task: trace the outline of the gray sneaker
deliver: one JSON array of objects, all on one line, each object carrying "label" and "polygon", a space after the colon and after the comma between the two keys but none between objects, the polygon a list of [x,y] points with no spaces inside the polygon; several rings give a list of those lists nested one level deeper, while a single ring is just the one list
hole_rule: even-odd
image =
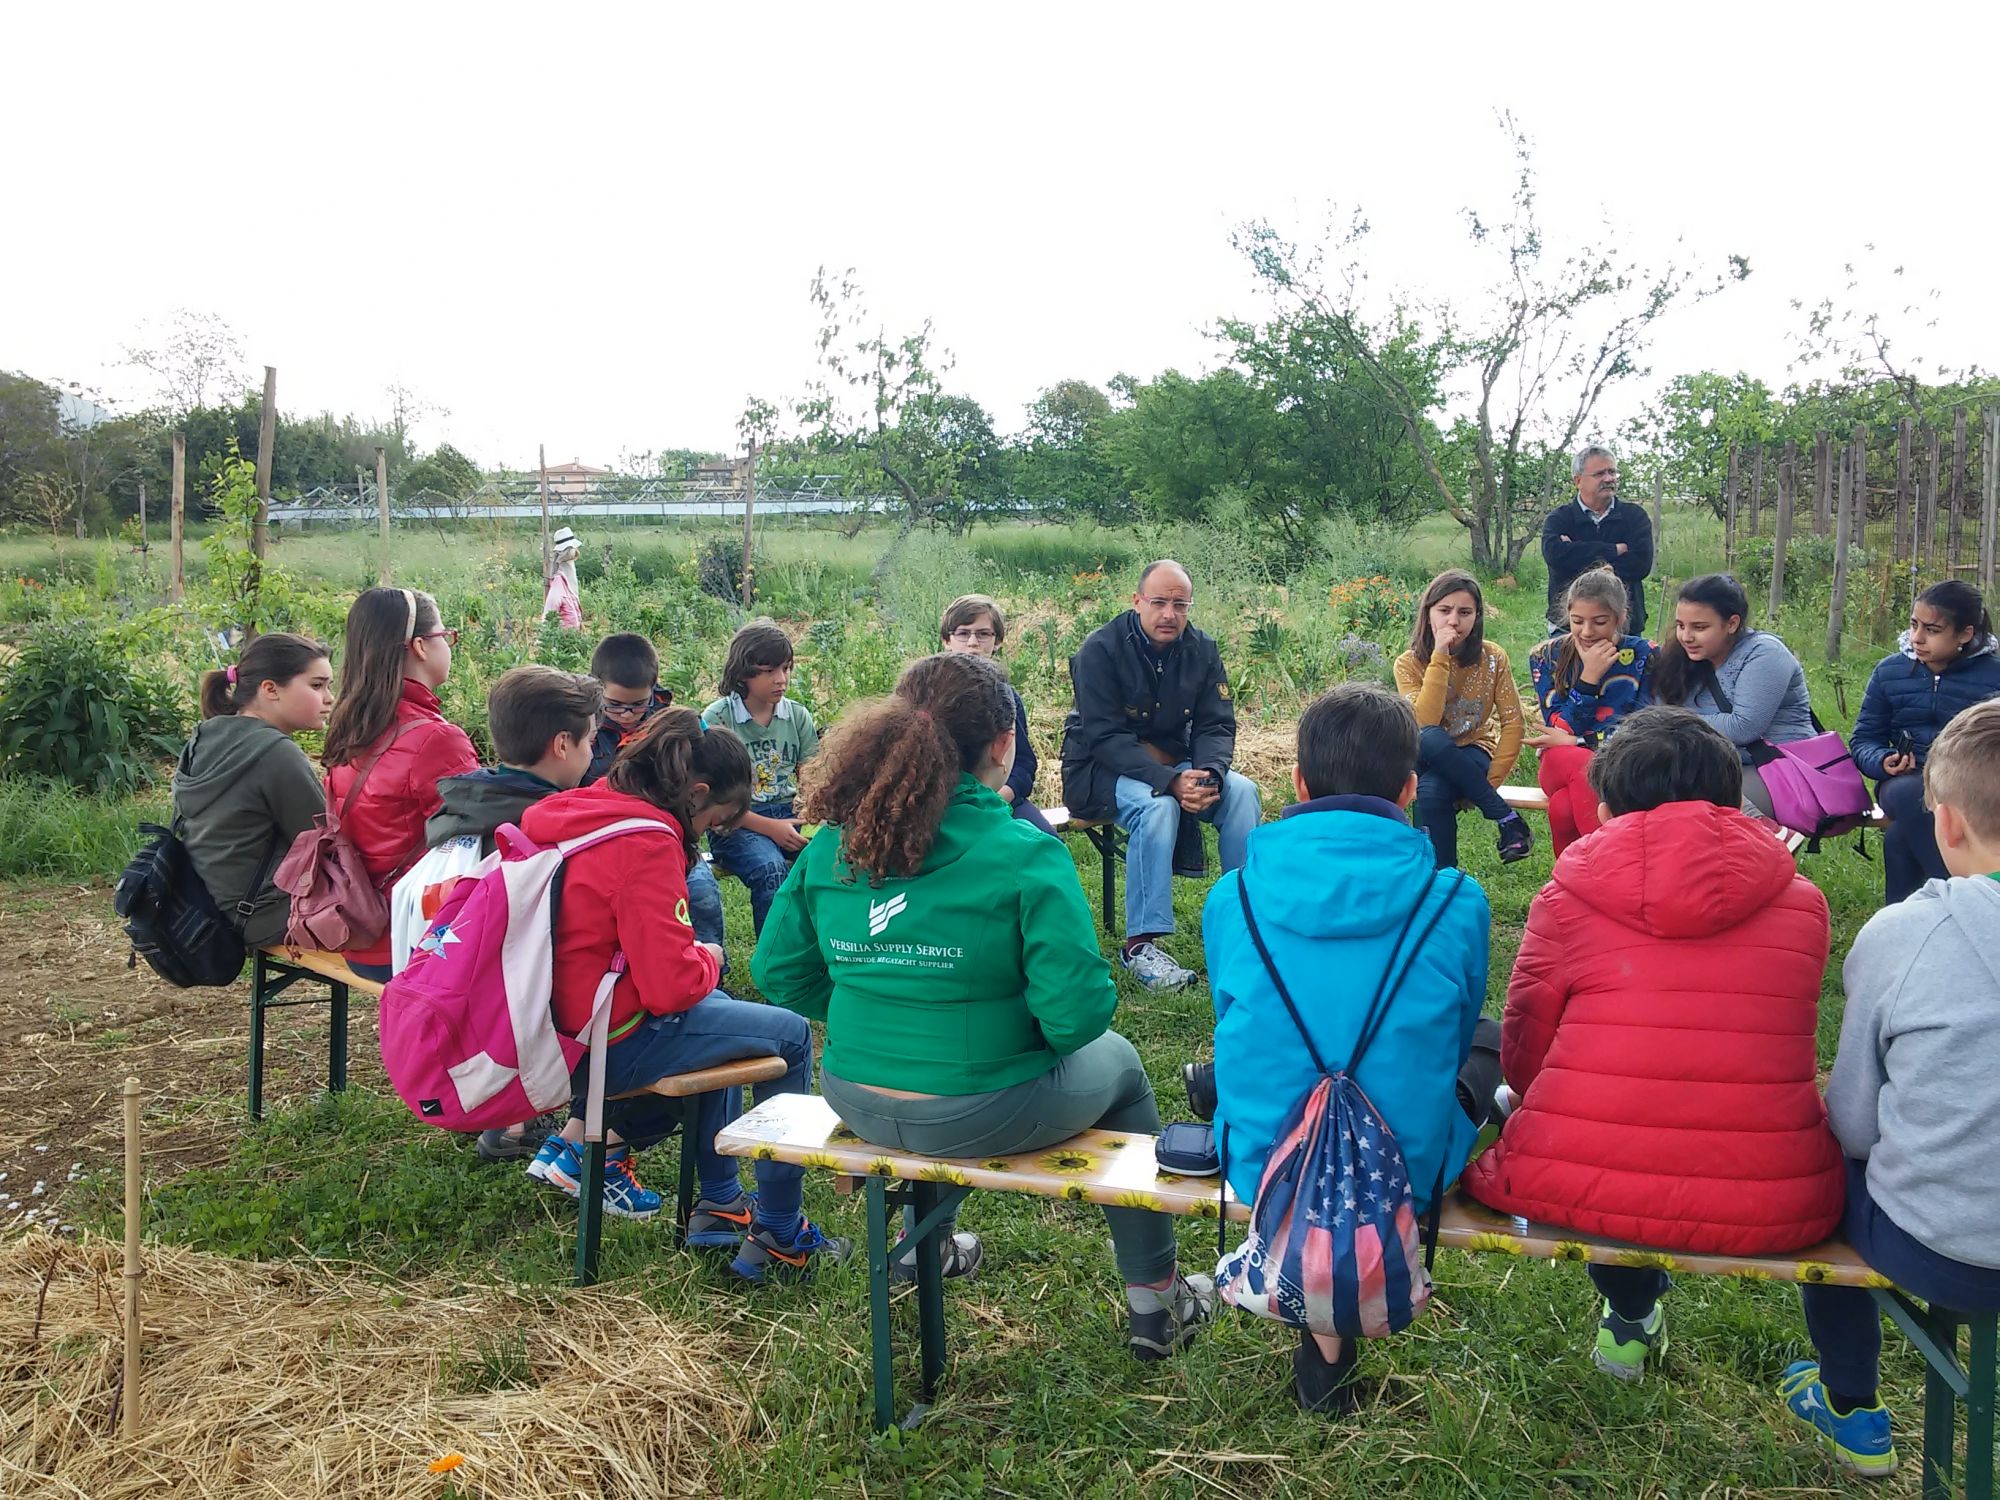
[{"label": "gray sneaker", "polygon": [[1131,953],[1121,955],[1121,963],[1149,991],[1160,993],[1175,991],[1194,982],[1197,977],[1194,972],[1181,966],[1155,944],[1149,941],[1139,944]]},{"label": "gray sneaker", "polygon": [[1134,1357],[1145,1362],[1168,1358],[1179,1347],[1190,1341],[1199,1328],[1213,1316],[1216,1296],[1212,1279],[1203,1275],[1179,1276],[1167,1291],[1128,1287],[1128,1344]]},{"label": "gray sneaker", "polygon": [[[967,1231],[955,1231],[941,1243],[939,1255],[943,1277],[947,1279],[973,1277],[983,1259],[983,1248],[977,1235]],[[890,1265],[891,1279],[900,1282],[914,1282],[916,1278],[916,1248],[908,1242],[906,1234],[898,1233]]]}]

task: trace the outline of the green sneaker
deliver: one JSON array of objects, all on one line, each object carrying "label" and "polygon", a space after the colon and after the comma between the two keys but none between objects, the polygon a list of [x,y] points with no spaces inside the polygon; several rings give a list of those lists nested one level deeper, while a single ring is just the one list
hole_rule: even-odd
[{"label": "green sneaker", "polygon": [[1617,1316],[1606,1299],[1602,1305],[1602,1312],[1591,1359],[1598,1369],[1622,1381],[1635,1382],[1643,1378],[1649,1355],[1664,1353],[1668,1343],[1663,1310],[1657,1301],[1644,1321],[1629,1321]]}]

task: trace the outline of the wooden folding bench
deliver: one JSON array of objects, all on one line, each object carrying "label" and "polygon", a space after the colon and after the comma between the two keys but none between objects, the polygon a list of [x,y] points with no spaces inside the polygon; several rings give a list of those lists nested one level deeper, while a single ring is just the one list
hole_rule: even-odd
[{"label": "wooden folding bench", "polygon": [[[901,1421],[906,1428],[919,1424],[934,1399],[946,1356],[940,1251],[950,1214],[973,1189],[981,1189],[1243,1222],[1249,1211],[1215,1178],[1185,1178],[1158,1171],[1150,1134],[1090,1131],[1043,1151],[983,1159],[942,1159],[873,1147],[847,1131],[823,1097],[787,1094],[766,1100],[722,1132],[715,1146],[724,1155],[783,1161],[834,1173],[842,1191],[866,1184],[874,1420],[879,1430],[896,1422],[888,1260],[895,1234],[891,1208],[913,1209],[920,1350],[920,1400]],[[1968,1412],[1965,1494],[1993,1500],[1997,1317],[1923,1308],[1866,1265],[1851,1247],[1837,1239],[1790,1256],[1730,1257],[1667,1252],[1585,1236],[1501,1216],[1454,1192],[1441,1214],[1438,1245],[1455,1250],[1549,1260],[1660,1267],[1677,1273],[1866,1287],[1926,1360],[1923,1492],[1927,1498],[1949,1494],[1957,1403],[1964,1402]],[[1970,1367],[1958,1363],[1955,1337],[1961,1323],[1970,1329]]]},{"label": "wooden folding bench", "polygon": [[[326,983],[332,1009],[328,1091],[345,1090],[348,1047],[348,1002],[351,991],[379,998],[384,984],[357,976],[341,954],[279,946],[256,950],[253,972],[250,1054],[249,1111],[252,1121],[262,1118],[264,1011],[279,1006],[318,1002],[316,996],[283,1000],[275,998],[302,980]],[[701,1094],[732,1087],[738,1088],[782,1077],[787,1067],[780,1057],[761,1057],[664,1077],[644,1089],[613,1097],[632,1098],[651,1093],[679,1102],[681,1138],[677,1201],[677,1239],[684,1236],[691,1213],[696,1182],[695,1153],[687,1147],[696,1129],[696,1101]],[[575,1264],[577,1285],[590,1285],[596,1280],[602,1235],[602,1189],[605,1143],[601,1140],[585,1145],[585,1183],[598,1185],[596,1191],[579,1191],[579,1230]]]}]

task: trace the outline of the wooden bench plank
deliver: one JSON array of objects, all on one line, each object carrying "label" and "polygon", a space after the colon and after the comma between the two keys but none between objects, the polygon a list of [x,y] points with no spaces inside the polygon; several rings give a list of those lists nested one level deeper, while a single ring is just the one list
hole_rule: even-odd
[{"label": "wooden bench plank", "polygon": [[[874,1176],[938,1183],[1215,1219],[1220,1179],[1183,1177],[1158,1170],[1149,1134],[1090,1131],[1043,1151],[980,1159],[942,1159],[877,1148],[848,1132],[822,1096],[787,1094],[767,1100],[726,1128],[715,1141],[720,1154],[783,1161],[855,1178]],[[1502,1216],[1454,1192],[1440,1217],[1439,1245],[1468,1252],[1501,1253],[1532,1259],[1656,1266],[1685,1274],[1880,1287],[1891,1283],[1868,1267],[1846,1243],[1834,1240],[1791,1255],[1740,1257],[1659,1251]],[[1232,1194],[1227,1195],[1226,1217],[1247,1222],[1250,1210]]]},{"label": "wooden bench plank", "polygon": [[325,978],[346,984],[355,992],[380,997],[384,984],[355,975],[342,954],[320,950],[305,950],[283,945],[270,945],[261,950],[268,958],[291,967],[308,970]]},{"label": "wooden bench plank", "polygon": [[685,1098],[732,1087],[742,1087],[783,1077],[788,1068],[782,1057],[770,1056],[739,1060],[704,1069],[666,1076],[643,1088],[610,1097],[614,1099],[630,1099],[650,1094],[668,1098]]}]

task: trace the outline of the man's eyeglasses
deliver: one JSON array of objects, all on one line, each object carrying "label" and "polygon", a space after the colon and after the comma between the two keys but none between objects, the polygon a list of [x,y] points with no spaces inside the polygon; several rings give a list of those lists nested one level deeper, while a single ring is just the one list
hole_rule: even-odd
[{"label": "man's eyeglasses", "polygon": [[448,628],[422,634],[412,638],[415,640],[444,639],[450,646],[456,646],[460,638],[460,631],[454,628]]},{"label": "man's eyeglasses", "polygon": [[968,628],[955,629],[951,634],[950,639],[955,642],[965,644],[974,644],[991,643],[997,639],[995,632],[990,629]]},{"label": "man's eyeglasses", "polygon": [[1141,599],[1141,603],[1150,609],[1157,611],[1169,611],[1179,614],[1188,614],[1191,609],[1191,599],[1168,598],[1153,597]]},{"label": "man's eyeglasses", "polygon": [[606,714],[618,717],[625,717],[641,715],[650,707],[651,701],[650,697],[635,701],[623,701],[605,698],[602,705],[603,710]]}]

